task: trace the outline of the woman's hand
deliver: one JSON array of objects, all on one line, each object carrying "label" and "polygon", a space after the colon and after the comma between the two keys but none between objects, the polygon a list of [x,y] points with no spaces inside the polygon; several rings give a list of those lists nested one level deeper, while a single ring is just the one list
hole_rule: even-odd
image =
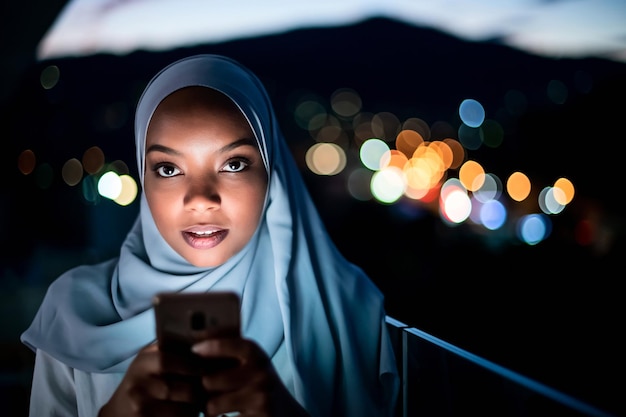
[{"label": "woman's hand", "polygon": [[219,358],[225,358],[235,359],[238,365],[222,370],[205,373],[202,378],[202,384],[207,394],[204,410],[207,417],[218,416],[225,413],[236,411],[242,416],[277,417],[285,416],[296,417],[305,417],[309,415],[292,396],[282,382],[266,353],[252,340],[241,338],[220,338],[202,341],[193,346],[193,352],[206,359]]},{"label": "woman's hand", "polygon": [[186,358],[179,355],[167,355],[159,351],[157,344],[141,349],[128,368],[123,379],[109,401],[99,412],[99,417],[178,416],[198,416],[200,409],[204,402],[198,373],[198,367],[193,361],[193,354]]}]

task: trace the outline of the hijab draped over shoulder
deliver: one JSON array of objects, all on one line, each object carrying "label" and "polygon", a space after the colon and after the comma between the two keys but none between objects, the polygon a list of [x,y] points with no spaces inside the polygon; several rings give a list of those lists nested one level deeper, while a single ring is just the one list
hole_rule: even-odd
[{"label": "hijab draped over shoulder", "polygon": [[242,333],[260,344],[271,358],[284,342],[291,369],[276,371],[292,374],[296,398],[315,416],[345,415],[350,416],[387,415],[398,388],[396,367],[386,328],[382,294],[361,269],[344,259],[330,239],[321,220],[280,130],[267,92],[257,76],[233,60],[222,56],[205,54],[182,59],[166,67],[150,81],[138,103],[135,122],[136,155],[140,181],[143,186],[146,134],[150,120],[158,104],[172,92],[188,86],[203,86],[220,91],[236,103],[252,127],[269,177],[265,206],[258,228],[250,242],[237,255],[216,268],[199,268],[190,264],[170,247],[158,232],[142,192],[138,217],[123,244],[118,257],[100,264],[79,266],[65,273],[52,283],[31,325],[22,335],[22,341],[34,350],[40,349],[69,366],[89,372],[124,372],[138,350],[155,341],[155,323],[150,301],[160,291],[195,292],[229,289],[241,295]]}]

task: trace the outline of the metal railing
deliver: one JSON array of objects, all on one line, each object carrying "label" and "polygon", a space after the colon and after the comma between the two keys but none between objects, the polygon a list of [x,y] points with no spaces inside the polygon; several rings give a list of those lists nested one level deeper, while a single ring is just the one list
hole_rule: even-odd
[{"label": "metal railing", "polygon": [[576,417],[586,416],[597,417],[615,417],[615,416],[559,391],[478,356],[388,316],[387,325],[391,336],[401,380],[401,387],[395,417],[445,417],[474,415],[484,417],[530,417],[543,416]]}]

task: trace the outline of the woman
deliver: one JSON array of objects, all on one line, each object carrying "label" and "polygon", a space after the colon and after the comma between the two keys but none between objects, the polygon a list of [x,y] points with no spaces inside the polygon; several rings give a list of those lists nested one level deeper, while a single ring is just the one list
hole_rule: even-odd
[{"label": "woman", "polygon": [[[153,415],[219,415],[229,412],[244,416],[391,416],[399,388],[394,356],[386,329],[382,295],[362,270],[344,259],[328,236],[278,126],[267,91],[255,75],[232,59],[215,55],[196,55],[170,64],[151,80],[139,101],[135,121],[136,154],[142,189],[139,217],[122,245],[119,257],[95,266],[80,266],[65,273],[51,285],[31,326],[22,335],[23,342],[36,351],[30,410],[31,416],[60,415],[96,416]],[[201,374],[201,385],[185,377],[199,372],[183,357],[169,358],[155,346],[155,326],[151,300],[157,292],[204,292],[217,290],[235,291],[241,298],[242,337],[238,339],[211,339],[194,345],[194,354],[202,357],[225,356],[236,357],[241,365],[215,374]],[[174,384],[169,378],[172,374],[184,376]]]}]

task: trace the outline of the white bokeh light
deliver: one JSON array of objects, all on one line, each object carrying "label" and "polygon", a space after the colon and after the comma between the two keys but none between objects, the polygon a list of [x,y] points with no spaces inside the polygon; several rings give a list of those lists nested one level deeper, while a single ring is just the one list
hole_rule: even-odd
[{"label": "white bokeh light", "polygon": [[117,198],[120,194],[122,190],[122,181],[119,176],[119,175],[112,171],[109,171],[102,175],[98,181],[98,193],[102,196],[109,199],[113,200]]}]

